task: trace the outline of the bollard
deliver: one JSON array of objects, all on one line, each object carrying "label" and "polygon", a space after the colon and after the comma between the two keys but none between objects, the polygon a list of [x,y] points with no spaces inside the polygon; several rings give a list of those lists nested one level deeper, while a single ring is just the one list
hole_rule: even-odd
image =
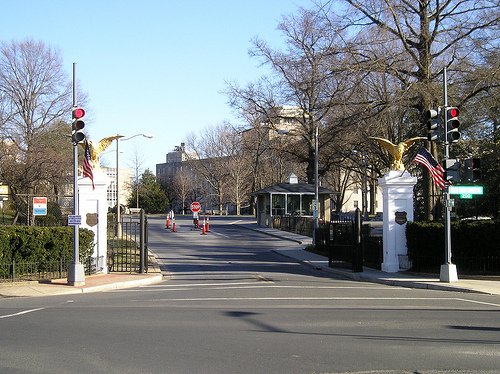
[{"label": "bollard", "polygon": [[202,235],[205,235],[206,233],[206,221],[204,218],[202,226]]},{"label": "bollard", "polygon": [[199,229],[199,220],[200,219],[196,218],[196,228]]},{"label": "bollard", "polygon": [[207,216],[206,221],[206,232],[209,232],[209,216]]},{"label": "bollard", "polygon": [[175,220],[175,216],[172,220],[172,232],[176,232]]}]

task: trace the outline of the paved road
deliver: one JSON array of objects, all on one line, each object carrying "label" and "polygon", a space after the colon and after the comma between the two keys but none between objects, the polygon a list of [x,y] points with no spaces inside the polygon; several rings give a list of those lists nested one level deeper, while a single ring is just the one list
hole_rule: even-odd
[{"label": "paved road", "polygon": [[270,251],[274,248],[296,244],[233,226],[234,217],[210,221],[210,233],[206,236],[191,228],[190,221],[177,218],[177,233],[165,229],[165,220],[150,218],[149,243],[167,276],[165,282],[152,286],[95,294],[0,300],[0,373],[253,373],[310,373],[381,372],[396,369],[398,373],[433,372],[440,370],[468,370],[472,372],[497,372],[500,365],[500,297],[493,296],[410,289],[355,282],[294,263]]}]

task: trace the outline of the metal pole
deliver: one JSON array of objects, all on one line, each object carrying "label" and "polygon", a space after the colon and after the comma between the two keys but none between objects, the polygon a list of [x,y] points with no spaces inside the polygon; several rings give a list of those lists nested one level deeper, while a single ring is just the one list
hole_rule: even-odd
[{"label": "metal pole", "polygon": [[[79,256],[79,225],[73,225],[73,259],[68,268],[68,284],[72,286],[79,286],[85,284],[85,277],[83,264],[80,263]],[[73,197],[73,204],[74,206],[73,215],[79,215],[78,181],[78,153],[77,144],[73,144],[73,190],[74,188]],[[73,63],[73,107],[77,107],[77,97],[76,74],[76,63]]]},{"label": "metal pole", "polygon": [[[454,282],[458,281],[456,266],[452,264],[451,257],[452,257],[451,248],[451,218],[452,200],[450,199],[449,186],[449,182],[445,179],[445,255],[445,264],[442,265],[440,271],[440,281],[445,282]],[[443,138],[444,148],[444,161],[446,166],[446,162],[449,158],[449,148],[447,114],[447,109],[448,105],[447,98],[447,72],[446,67],[443,70],[443,89],[444,115],[443,120],[444,140]]]},{"label": "metal pole", "polygon": [[[451,226],[450,217],[451,219],[450,209],[451,209],[450,205],[449,182],[445,179],[445,245],[446,251],[445,264],[451,264]],[[447,109],[448,105],[447,100],[447,73],[446,66],[443,70],[443,77],[444,115],[444,154],[445,166],[448,159],[449,159],[449,143],[448,136]]]},{"label": "metal pole", "polygon": [[116,141],[116,193],[117,215],[117,219],[116,234],[117,238],[120,238],[122,233],[121,226],[121,214],[119,194],[119,138],[117,138]]},{"label": "metal pole", "polygon": [[364,150],[364,156],[363,154],[364,162],[364,217],[363,217],[366,222],[368,219],[368,200],[367,196],[368,192],[367,185],[367,167],[366,150]]},{"label": "metal pole", "polygon": [[319,187],[318,164],[318,125],[315,121],[315,134],[314,138],[315,158],[314,162],[315,162],[314,166],[315,170],[314,169],[315,177],[315,198],[317,206],[317,210],[314,217],[313,244],[316,244],[316,232],[319,227]]}]

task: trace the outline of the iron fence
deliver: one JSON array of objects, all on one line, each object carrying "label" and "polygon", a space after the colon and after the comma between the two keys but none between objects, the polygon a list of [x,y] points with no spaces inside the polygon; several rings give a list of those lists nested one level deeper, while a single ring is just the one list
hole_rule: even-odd
[{"label": "iron fence", "polygon": [[[55,279],[59,279],[67,277],[68,268],[73,259],[60,259],[55,261],[29,262],[18,262],[4,263],[0,264],[0,281],[4,282],[35,281]],[[98,260],[91,256],[84,264],[85,274],[90,275],[96,273],[98,262],[102,261],[102,257]]]}]

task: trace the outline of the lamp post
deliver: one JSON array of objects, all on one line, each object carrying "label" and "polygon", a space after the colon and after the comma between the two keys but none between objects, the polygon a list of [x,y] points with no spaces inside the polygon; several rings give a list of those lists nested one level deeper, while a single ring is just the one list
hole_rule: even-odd
[{"label": "lamp post", "polygon": [[[363,218],[366,222],[368,219],[368,202],[367,173],[367,163],[366,150],[364,150],[363,153],[363,162],[364,166],[363,179],[363,191],[362,198]],[[354,153],[358,153],[358,150],[355,149],[351,151]]]},{"label": "lamp post", "polygon": [[138,136],[142,136],[148,138],[153,138],[154,135],[150,134],[144,134],[140,133],[124,139],[121,139],[125,136],[121,135],[117,135],[116,144],[116,193],[117,215],[117,219],[116,236],[121,237],[122,230],[121,229],[121,217],[119,191],[120,190],[119,185],[119,143],[120,139],[124,141],[129,140],[133,138]]},{"label": "lamp post", "polygon": [[[314,228],[313,233],[312,244],[316,244],[316,232],[319,228],[319,174],[318,170],[319,168],[318,157],[318,153],[319,149],[318,144],[319,130],[318,123],[314,121],[314,191],[313,212]],[[280,135],[288,134],[294,131],[287,129],[283,129],[281,130],[277,130],[277,133]]]}]

